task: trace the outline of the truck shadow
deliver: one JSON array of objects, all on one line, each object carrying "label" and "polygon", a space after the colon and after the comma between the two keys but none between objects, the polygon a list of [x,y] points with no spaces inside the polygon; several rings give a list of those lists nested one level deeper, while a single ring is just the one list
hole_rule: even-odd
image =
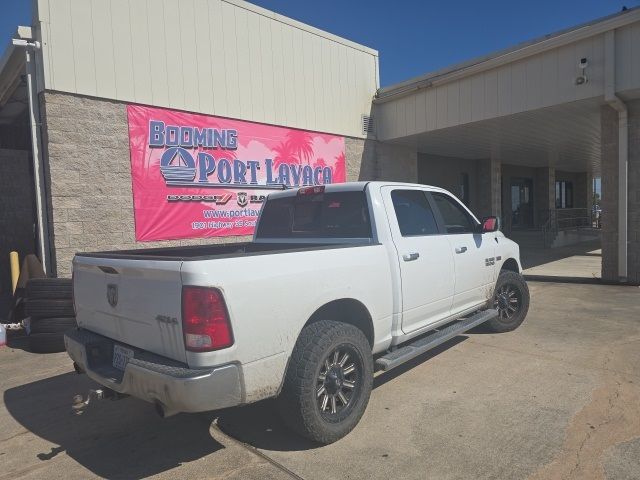
[{"label": "truck shadow", "polygon": [[[274,451],[297,451],[313,449],[323,446],[297,435],[286,427],[280,418],[274,400],[267,400],[261,402],[220,412],[217,421],[218,427],[226,434],[242,442],[259,449]],[[375,390],[410,370],[426,362],[430,359],[466,340],[467,336],[458,336],[439,346],[388,372],[382,372],[377,374],[374,379],[372,397],[375,397]]]},{"label": "truck shadow", "polygon": [[[48,462],[63,452],[96,475],[107,478],[142,478],[161,473],[216,452],[225,447],[213,438],[210,428],[215,419],[221,433],[233,439],[260,449],[275,451],[297,451],[313,449],[322,446],[294,434],[281,421],[272,399],[247,406],[203,414],[182,414],[166,419],[158,418],[151,404],[131,398],[115,401],[103,401],[89,406],[82,415],[75,415],[70,407],[73,394],[84,394],[91,388],[96,388],[96,384],[84,375],[66,373],[9,389],[4,394],[4,403],[11,416],[27,430],[56,445],[47,451],[33,451],[34,462]],[[459,336],[389,372],[378,373],[374,379],[374,389],[381,388],[388,382],[463,341],[468,337]]]},{"label": "truck shadow", "polygon": [[67,373],[9,389],[4,394],[4,403],[9,413],[26,429],[46,440],[57,445],[48,451],[33,452],[35,462],[47,462],[63,452],[98,476],[109,478],[142,478],[163,472],[225,448],[211,436],[209,429],[215,414],[178,415],[164,420],[156,415],[151,404],[130,398],[115,402],[105,401],[89,406],[82,415],[72,414],[71,400],[74,393],[85,394],[89,388],[95,388],[96,384],[83,375]]}]

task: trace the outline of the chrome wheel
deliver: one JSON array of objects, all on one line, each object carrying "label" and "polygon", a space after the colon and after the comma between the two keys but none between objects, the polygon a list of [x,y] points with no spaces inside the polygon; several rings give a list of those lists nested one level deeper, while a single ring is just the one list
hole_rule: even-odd
[{"label": "chrome wheel", "polygon": [[351,408],[357,397],[360,387],[362,366],[360,357],[354,349],[347,345],[341,345],[331,352],[324,360],[317,377],[316,388],[317,405],[323,417],[331,418],[341,414],[346,410]]},{"label": "chrome wheel", "polygon": [[507,321],[511,321],[518,313],[521,307],[522,299],[520,291],[514,286],[510,284],[501,285],[495,295],[494,302],[494,308],[498,310],[500,320]]}]

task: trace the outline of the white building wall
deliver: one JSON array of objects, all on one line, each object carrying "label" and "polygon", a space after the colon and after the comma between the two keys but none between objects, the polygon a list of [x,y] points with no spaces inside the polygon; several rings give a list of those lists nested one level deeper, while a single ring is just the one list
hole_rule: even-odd
[{"label": "white building wall", "polygon": [[[521,112],[592,97],[603,94],[604,38],[602,34],[573,44],[555,49],[495,68],[436,86],[424,88],[412,94],[382,103],[377,106],[378,136],[380,140],[395,138]],[[575,79],[580,73],[577,62],[584,57],[589,59],[588,84],[575,86]]]},{"label": "white building wall", "polygon": [[[432,86],[426,86],[409,94],[390,99],[376,105],[377,135],[379,140],[387,140],[522,112],[604,95],[604,32],[577,41],[492,68],[485,69],[473,74],[466,74],[462,71],[449,81],[434,79]],[[616,29],[616,85],[619,92],[640,89],[640,21]],[[575,79],[582,73],[577,64],[581,58],[587,58],[589,63],[587,70],[588,83],[576,86]]]},{"label": "white building wall", "polygon": [[37,7],[35,26],[42,42],[43,73],[45,89],[223,116],[357,137],[362,137],[361,115],[370,114],[371,100],[378,87],[378,55],[376,51],[332,35],[240,0],[33,0]]},{"label": "white building wall", "polygon": [[615,40],[616,38],[616,85],[618,90],[624,92],[624,91],[640,89],[640,22],[638,22],[616,30]]}]

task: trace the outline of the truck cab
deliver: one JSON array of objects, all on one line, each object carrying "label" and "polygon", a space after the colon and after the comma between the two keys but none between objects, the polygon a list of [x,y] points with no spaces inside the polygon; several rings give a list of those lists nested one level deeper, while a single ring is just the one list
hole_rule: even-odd
[{"label": "truck cab", "polygon": [[324,443],[334,442],[355,427],[369,400],[374,369],[389,370],[478,325],[498,333],[516,329],[525,318],[530,297],[521,272],[518,246],[500,232],[498,218],[490,217],[479,221],[467,207],[445,189],[423,185],[387,182],[356,182],[288,190],[271,194],[263,206],[252,242],[244,243],[77,254],[74,260],[74,288],[78,328],[65,336],[67,350],[79,369],[113,392],[132,395],[155,404],[162,415],[220,409],[276,396],[287,424],[302,435]]}]

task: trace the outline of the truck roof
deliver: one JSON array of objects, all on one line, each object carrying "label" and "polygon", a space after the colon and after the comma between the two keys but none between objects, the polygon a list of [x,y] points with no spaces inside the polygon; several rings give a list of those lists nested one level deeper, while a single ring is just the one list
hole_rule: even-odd
[{"label": "truck roof", "polygon": [[[422,188],[426,188],[430,190],[446,192],[446,190],[438,187],[422,184],[387,181],[359,181],[355,182],[350,182],[330,184],[324,186],[326,192],[362,191],[368,186],[374,187],[379,186],[419,187]],[[299,188],[293,188],[275,192],[269,194],[269,199],[289,197],[297,195]],[[304,189],[309,187],[300,187]]]}]

